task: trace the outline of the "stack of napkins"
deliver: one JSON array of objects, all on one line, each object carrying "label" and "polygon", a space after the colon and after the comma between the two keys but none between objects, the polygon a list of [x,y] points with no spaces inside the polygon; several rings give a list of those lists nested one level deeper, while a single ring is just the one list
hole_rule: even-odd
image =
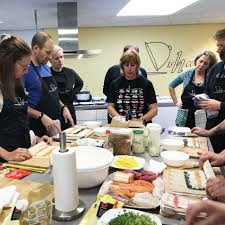
[{"label": "stack of napkins", "polygon": [[153,172],[157,174],[158,175],[162,173],[163,171],[167,166],[165,163],[156,161],[157,160],[150,159],[149,162],[150,163],[145,165],[145,170]]},{"label": "stack of napkins", "polygon": [[14,206],[16,202],[19,195],[19,194],[16,190],[16,186],[14,185],[10,185],[12,186],[3,187],[5,188],[0,188],[0,211],[1,213],[1,209],[4,208]]}]

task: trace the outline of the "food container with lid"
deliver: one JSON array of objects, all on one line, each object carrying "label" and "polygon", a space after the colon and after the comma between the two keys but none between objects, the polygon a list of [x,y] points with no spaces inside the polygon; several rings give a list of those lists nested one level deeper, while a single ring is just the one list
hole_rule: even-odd
[{"label": "food container with lid", "polygon": [[131,150],[132,138],[132,131],[131,129],[123,128],[116,128],[114,129],[110,129],[109,140],[109,144],[112,146],[113,150],[113,154],[116,155],[129,155]]},{"label": "food container with lid", "polygon": [[151,123],[147,124],[147,125],[149,136],[149,143],[148,147],[150,156],[159,156],[160,152],[160,140],[161,126],[159,124],[155,123]]},{"label": "food container with lid", "polygon": [[144,131],[142,130],[133,130],[133,136],[132,147],[132,151],[135,153],[144,153],[145,149],[145,142]]}]

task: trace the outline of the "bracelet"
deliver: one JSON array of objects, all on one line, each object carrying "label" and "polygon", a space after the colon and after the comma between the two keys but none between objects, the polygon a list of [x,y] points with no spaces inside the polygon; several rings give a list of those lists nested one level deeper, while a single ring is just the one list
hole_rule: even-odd
[{"label": "bracelet", "polygon": [[63,114],[64,107],[65,108],[69,108],[65,105],[64,104],[61,108],[61,114]]},{"label": "bracelet", "polygon": [[41,113],[38,117],[38,118],[36,119],[41,120],[44,114],[42,111]]}]

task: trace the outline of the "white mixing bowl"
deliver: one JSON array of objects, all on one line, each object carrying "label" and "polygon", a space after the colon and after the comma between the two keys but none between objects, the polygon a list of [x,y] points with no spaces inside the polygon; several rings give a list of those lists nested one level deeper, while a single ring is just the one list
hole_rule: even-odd
[{"label": "white mixing bowl", "polygon": [[189,159],[189,155],[183,152],[177,151],[164,151],[160,153],[161,156],[164,162],[165,163],[169,166],[175,167],[179,167],[184,165],[185,161]]},{"label": "white mixing bowl", "polygon": [[101,148],[97,147],[87,146],[79,146],[77,147],[73,147],[77,150],[76,151],[77,171],[79,188],[88,188],[95,187],[101,184],[105,180],[108,175],[108,172],[109,166],[112,162],[114,157],[112,153],[106,149]]}]

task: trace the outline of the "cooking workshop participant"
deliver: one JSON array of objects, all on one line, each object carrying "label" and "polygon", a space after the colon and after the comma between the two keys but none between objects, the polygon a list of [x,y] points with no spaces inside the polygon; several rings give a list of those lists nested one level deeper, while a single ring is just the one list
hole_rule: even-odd
[{"label": "cooking workshop participant", "polygon": [[133,49],[130,49],[123,53],[120,59],[120,67],[122,71],[122,76],[112,82],[109,93],[107,98],[108,106],[108,113],[113,117],[120,115],[125,116],[129,113],[132,118],[136,118],[141,120],[145,123],[151,122],[152,118],[156,115],[158,111],[156,97],[154,88],[151,82],[144,77],[139,75],[139,70],[141,61],[137,51]]},{"label": "cooking workshop participant", "polygon": [[[111,83],[112,83],[112,81],[120,77],[121,76],[121,72],[120,65],[118,64],[111,66],[108,70],[105,76],[103,88],[103,94],[104,92],[105,96],[108,96]],[[131,44],[130,45],[126,45],[123,50],[123,53],[129,49],[131,48],[136,50],[139,54],[139,47],[137,45]],[[141,67],[140,68],[139,73],[146,78],[147,78],[147,73],[145,69]],[[110,123],[112,119],[111,118],[108,114],[108,123]]]},{"label": "cooking workshop participant", "polygon": [[[63,66],[64,64],[64,56],[63,49],[60,47],[56,45],[55,44],[52,52],[52,56],[50,60],[51,65],[52,63],[51,72],[55,79],[57,83],[59,93],[59,97],[63,104],[67,106],[70,112],[74,122],[76,125],[76,117],[75,110],[73,104],[75,97],[76,94],[82,89],[83,85],[83,81],[77,73],[73,70],[69,68]],[[69,124],[66,123],[62,121],[61,126],[63,130],[69,127]]]},{"label": "cooking workshop participant", "polygon": [[[19,101],[16,97],[15,89],[21,89],[20,83],[21,85],[20,79],[27,71],[31,58],[31,50],[27,44],[21,39],[13,36],[8,36],[0,42],[0,125],[0,162],[7,161],[23,161],[32,157],[27,148],[31,146],[31,141],[29,131],[28,121],[27,114],[27,107],[23,101]],[[49,143],[51,142],[51,139],[46,136],[42,138],[38,138],[38,142],[44,140]]]},{"label": "cooking workshop participant", "polygon": [[[185,224],[188,225],[220,225],[224,224],[225,218],[225,204],[213,201],[206,200],[202,200],[201,202],[194,204],[190,204],[186,211],[186,220]],[[206,213],[207,215],[207,217],[203,219],[200,220],[198,217],[200,214],[201,213]]]},{"label": "cooking workshop participant", "polygon": [[32,47],[32,52],[31,63],[28,69],[28,73],[24,75],[23,79],[27,94],[28,105],[28,109],[29,115],[32,115],[32,117],[29,122],[30,122],[30,127],[39,137],[45,134],[49,134],[51,136],[60,132],[61,131],[59,119],[61,115],[67,124],[68,122],[71,126],[75,125],[69,110],[59,99],[58,88],[55,80],[51,73],[51,71],[47,64],[52,52],[53,48],[53,41],[50,35],[44,32],[39,32],[33,36],[31,45]]},{"label": "cooking workshop participant", "polygon": [[[108,70],[105,76],[103,88],[103,92],[107,97],[109,92],[110,86],[113,80],[114,80],[121,76],[120,65],[118,64],[111,66]],[[126,45],[123,50],[123,53],[129,49],[135,49],[139,54],[139,47],[137,45],[131,44],[133,45]],[[141,67],[139,73],[146,78],[147,78],[147,73],[145,69]]]},{"label": "cooking workshop participant", "polygon": [[[195,67],[190,68],[180,73],[175,79],[170,82],[169,87],[169,91],[175,105],[179,108],[177,117],[183,119],[178,122],[176,119],[176,126],[183,126],[193,128],[195,125],[195,112],[197,109],[193,101],[193,97],[194,95],[203,93],[205,88],[206,79],[208,72],[212,66],[216,63],[216,58],[215,54],[209,51],[205,51],[200,53],[195,57],[194,62]],[[181,96],[181,101],[178,101],[175,89],[178,86],[183,83],[183,92]],[[185,115],[181,115],[184,111],[189,113]]]},{"label": "cooking workshop participant", "polygon": [[[207,120],[206,129],[210,129],[214,127],[220,123],[225,119],[225,49],[224,51],[225,45],[225,28],[220,30],[219,30],[215,33],[214,37],[216,41],[217,47],[217,51],[219,54],[222,61],[218,63],[214,66],[210,72],[206,86],[206,91],[205,91],[208,95],[210,99],[200,101],[199,105],[202,109],[206,109],[208,111],[217,111],[218,113],[213,116],[208,116]],[[211,143],[215,152],[219,153],[221,151],[225,148],[225,133],[217,135],[210,137],[210,139]]]}]

